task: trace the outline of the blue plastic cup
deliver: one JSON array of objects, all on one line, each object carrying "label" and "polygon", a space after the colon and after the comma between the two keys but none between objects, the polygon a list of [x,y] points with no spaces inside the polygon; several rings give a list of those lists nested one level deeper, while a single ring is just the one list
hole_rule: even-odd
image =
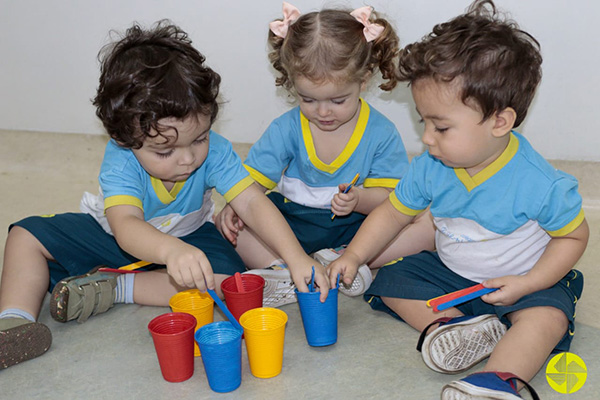
[{"label": "blue plastic cup", "polygon": [[241,384],[241,343],[242,331],[238,330],[228,321],[220,321],[205,325],[196,331],[195,338],[200,350],[209,385],[213,391],[221,393],[230,392],[238,388]]},{"label": "blue plastic cup", "polygon": [[337,342],[338,324],[338,288],[332,288],[329,291],[326,301],[321,304],[320,297],[320,292],[296,292],[297,297],[307,341],[310,346],[318,347],[331,345]]}]

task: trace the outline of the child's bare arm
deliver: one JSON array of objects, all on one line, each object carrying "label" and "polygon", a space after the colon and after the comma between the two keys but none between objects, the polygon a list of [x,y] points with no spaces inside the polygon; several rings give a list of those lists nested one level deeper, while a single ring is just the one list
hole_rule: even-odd
[{"label": "child's bare arm", "polygon": [[414,217],[406,215],[400,212],[394,207],[390,201],[386,200],[369,214],[345,251],[342,256],[332,263],[329,267],[329,274],[330,282],[332,286],[337,279],[337,275],[340,274],[346,284],[351,284],[355,277],[359,266],[369,261],[391,242],[401,230],[411,222]]},{"label": "child's bare arm", "polygon": [[[224,208],[214,217],[214,221],[217,228],[226,239],[228,239],[235,247],[237,244],[238,233],[244,228],[244,222],[236,213],[233,209],[230,204],[226,204]],[[256,186],[264,192],[268,189],[257,183],[256,182]]]},{"label": "child's bare arm", "polygon": [[354,211],[364,214],[368,214],[379,205],[386,200],[392,190],[391,188],[377,187],[366,188],[360,187],[352,187],[348,193],[342,193],[349,184],[341,184],[339,187],[340,192],[334,195],[332,202],[332,212],[339,216],[347,215]]},{"label": "child's bare arm", "polygon": [[166,265],[168,273],[178,285],[188,287],[196,287],[202,291],[208,288],[214,289],[215,285],[213,272],[210,264],[204,253],[199,249],[186,243],[175,237],[161,232],[145,221],[142,210],[137,207],[128,205],[120,205],[107,208],[106,213],[109,224],[120,247],[125,251],[141,260]]},{"label": "child's bare arm", "polygon": [[589,228],[585,219],[581,225],[568,235],[551,239],[542,255],[536,264],[527,274],[520,276],[514,275],[501,277],[488,280],[483,283],[485,287],[500,289],[481,297],[485,302],[495,305],[511,305],[525,295],[551,287],[563,278],[573,267],[585,250],[589,236]]},{"label": "child's bare arm", "polygon": [[264,194],[259,188],[258,184],[253,184],[246,189],[231,201],[231,206],[244,221],[245,225],[253,231],[261,240],[287,263],[296,286],[299,291],[308,291],[307,283],[311,279],[312,266],[315,266],[315,281],[321,292],[321,301],[325,301],[328,293],[329,284],[324,267],[306,254],[285,219],[276,207]]}]

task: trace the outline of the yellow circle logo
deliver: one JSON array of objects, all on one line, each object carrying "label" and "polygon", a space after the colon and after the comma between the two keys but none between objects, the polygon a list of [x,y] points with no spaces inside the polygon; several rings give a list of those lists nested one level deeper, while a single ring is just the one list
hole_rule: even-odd
[{"label": "yellow circle logo", "polygon": [[550,360],[546,368],[546,377],[549,384],[555,391],[564,394],[576,393],[585,383],[587,376],[587,368],[583,360],[578,356],[569,352],[564,352],[556,355]]}]

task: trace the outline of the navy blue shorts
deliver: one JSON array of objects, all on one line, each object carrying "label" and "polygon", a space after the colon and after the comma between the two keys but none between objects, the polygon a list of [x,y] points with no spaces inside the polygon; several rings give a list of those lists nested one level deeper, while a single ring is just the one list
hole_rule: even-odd
[{"label": "navy blue shorts", "polygon": [[331,210],[303,206],[290,201],[277,192],[272,192],[267,195],[283,215],[302,246],[305,252],[309,254],[324,248],[335,248],[349,243],[356,233],[366,217],[364,214],[354,212],[346,216],[336,216],[334,220],[331,220]]},{"label": "navy blue shorts", "polygon": [[[67,277],[84,274],[96,266],[105,265],[112,268],[116,268],[140,261],[121,249],[112,235],[108,234],[91,215],[80,213],[66,213],[49,216],[35,216],[26,218],[10,226],[9,230],[14,226],[22,227],[35,236],[44,246],[56,261],[49,261],[50,279],[50,292],[58,281]],[[212,223],[205,223],[198,229],[190,234],[179,239],[200,249],[205,253],[211,264],[214,273],[219,274],[232,275],[236,272],[241,272],[245,271],[244,263],[230,243],[224,239]],[[150,265],[142,269],[164,268],[166,266]]]},{"label": "navy blue shorts", "polygon": [[[364,299],[370,304],[373,309],[386,312],[395,317],[401,319],[398,315],[383,303],[381,297],[401,298],[419,300],[428,300],[458,290],[472,286],[478,283],[464,278],[447,268],[440,259],[437,253],[424,251],[418,254],[407,257],[400,261],[383,267],[379,270],[373,283],[364,295]],[[583,291],[583,275],[577,270],[573,269],[552,287],[524,296],[511,306],[494,306],[477,298],[456,307],[465,315],[496,314],[505,325],[511,326],[506,314],[523,309],[541,306],[550,306],[562,310],[569,320],[569,330],[556,347],[553,352],[568,351],[574,332],[575,306]]]}]

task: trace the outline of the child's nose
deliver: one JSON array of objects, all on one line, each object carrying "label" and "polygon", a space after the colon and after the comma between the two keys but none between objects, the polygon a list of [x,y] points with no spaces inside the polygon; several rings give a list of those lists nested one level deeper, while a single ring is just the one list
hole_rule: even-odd
[{"label": "child's nose", "polygon": [[424,144],[428,146],[432,146],[434,143],[434,139],[430,129],[427,128],[427,126],[424,130],[421,140]]},{"label": "child's nose", "polygon": [[190,165],[194,163],[195,159],[195,157],[194,152],[190,149],[184,149],[182,153],[180,159],[180,164],[183,165]]},{"label": "child's nose", "polygon": [[319,103],[317,112],[320,116],[324,116],[328,115],[329,111],[329,107],[327,104],[323,103]]}]

